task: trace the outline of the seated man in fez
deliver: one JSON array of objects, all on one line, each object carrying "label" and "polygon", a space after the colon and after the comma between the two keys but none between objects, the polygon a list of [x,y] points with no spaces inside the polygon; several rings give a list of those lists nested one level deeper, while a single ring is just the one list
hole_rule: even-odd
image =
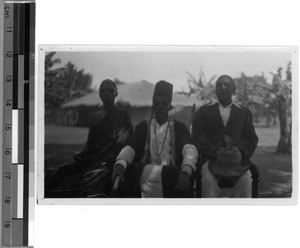
[{"label": "seated man in fez", "polygon": [[171,108],[173,85],[164,81],[159,81],[156,85],[154,91],[152,107],[155,117],[149,121],[144,121],[137,125],[126,147],[122,149],[116,160],[113,176],[113,180],[119,175],[122,183],[124,180],[124,197],[162,198],[163,197],[192,197],[193,180],[190,179],[195,170],[198,154],[197,150],[193,144],[192,139],[188,130],[184,124],[175,120],[172,121],[168,119],[168,115]]},{"label": "seated man in fez", "polygon": [[247,198],[251,197],[252,189],[251,174],[249,170],[251,163],[249,159],[255,151],[258,142],[258,138],[253,125],[252,114],[250,110],[232,101],[232,96],[235,91],[235,82],[229,75],[221,75],[216,82],[216,89],[217,101],[200,107],[193,122],[192,132],[195,144],[201,157],[198,164],[202,165],[202,197],[220,197],[221,190],[219,186],[219,182],[224,179],[232,181],[233,189],[228,196],[238,198]]},{"label": "seated man in fez", "polygon": [[115,106],[115,99],[118,94],[116,84],[112,81],[107,79],[101,82],[99,90],[99,96],[103,103],[103,108],[98,112],[91,115],[89,123],[89,131],[87,141],[83,151],[74,156],[75,163],[62,167],[57,171],[49,191],[47,193],[48,197],[105,197],[110,193],[112,188],[111,175],[115,160],[120,151],[126,144],[133,130],[131,120],[126,111]]}]

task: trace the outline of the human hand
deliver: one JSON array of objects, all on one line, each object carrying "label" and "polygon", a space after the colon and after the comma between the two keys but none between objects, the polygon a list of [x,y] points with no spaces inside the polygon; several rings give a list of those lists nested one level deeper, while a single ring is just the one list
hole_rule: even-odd
[{"label": "human hand", "polygon": [[214,156],[216,159],[217,161],[219,158],[220,154],[222,150],[221,148],[217,148],[214,154]]},{"label": "human hand", "polygon": [[117,176],[119,176],[121,181],[124,181],[125,169],[122,164],[117,163],[114,167],[114,169],[112,173],[112,181],[114,182]]},{"label": "human hand", "polygon": [[188,191],[190,187],[190,175],[186,172],[181,172],[178,178],[177,184],[175,188],[180,190],[183,191]]}]

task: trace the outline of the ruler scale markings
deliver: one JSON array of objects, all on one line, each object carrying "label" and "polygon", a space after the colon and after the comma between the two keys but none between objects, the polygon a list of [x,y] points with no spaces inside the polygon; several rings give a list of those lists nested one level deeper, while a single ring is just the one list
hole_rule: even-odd
[{"label": "ruler scale markings", "polygon": [[29,191],[31,194],[29,197],[29,205],[28,203],[29,210],[28,221],[29,219],[28,227],[28,231],[29,235],[27,235],[28,239],[28,245],[33,246],[33,241],[34,225],[33,221],[34,217],[34,178],[34,137],[34,91],[35,87],[34,87],[35,57],[35,3],[30,3],[30,28],[29,59],[29,99],[30,103],[29,108],[30,109],[29,124],[31,127],[29,142],[29,149],[31,150],[29,153]]},{"label": "ruler scale markings", "polygon": [[18,55],[24,55],[24,50],[25,42],[24,44],[25,36],[25,5],[24,3],[20,3],[19,6],[19,22],[18,31],[19,35],[18,50]]},{"label": "ruler scale markings", "polygon": [[17,109],[18,107],[18,60],[20,37],[20,30],[19,26],[20,22],[20,10],[19,5],[21,5],[17,3],[13,5],[14,12],[13,15],[13,22],[14,26],[13,33],[13,109]]},{"label": "ruler scale markings", "polygon": [[12,110],[12,144],[12,162],[13,164],[18,163],[18,128],[19,124],[18,115],[18,110]]},{"label": "ruler scale markings", "polygon": [[18,107],[18,64],[19,64],[18,60],[18,56],[17,54],[13,54],[13,81],[13,109],[17,109]]},{"label": "ruler scale markings", "polygon": [[18,164],[17,168],[18,170],[18,176],[17,199],[17,218],[23,218],[23,201],[24,203],[23,195],[24,191],[23,193],[24,174],[24,165],[22,164]]},{"label": "ruler scale markings", "polygon": [[19,4],[13,4],[13,28],[13,53],[17,55],[18,53],[19,55]]},{"label": "ruler scale markings", "polygon": [[3,130],[3,145],[4,149],[3,164],[3,199],[2,218],[3,222],[2,235],[2,244],[6,246],[24,246],[33,245],[33,240],[31,235],[29,243],[29,231],[33,234],[33,213],[28,211],[34,207],[34,197],[29,197],[30,189],[34,193],[34,184],[29,184],[30,181],[34,182],[34,167],[33,163],[34,159],[30,152],[30,148],[34,149],[34,143],[30,133],[34,123],[34,118],[33,114],[34,106],[34,68],[35,46],[34,42],[35,30],[35,1],[16,2],[7,0],[4,4],[4,57],[3,61],[4,71],[3,77],[4,85],[3,89],[4,93],[3,102],[3,116],[6,123]]},{"label": "ruler scale markings", "polygon": [[24,171],[23,169],[24,177],[23,183],[24,187],[23,192],[24,196],[23,207],[23,239],[24,245],[28,246],[28,228],[29,222],[28,218],[29,214],[29,159],[29,118],[30,114],[29,103],[30,98],[29,97],[29,86],[30,88],[29,80],[30,50],[30,7],[33,5],[30,3],[25,3],[24,8],[25,6],[25,19],[24,23],[25,27],[24,38],[24,52],[25,50],[24,59],[24,82],[29,82],[24,84]]},{"label": "ruler scale markings", "polygon": [[[13,80],[12,76],[13,62],[12,58],[13,56],[12,49],[13,51],[13,29],[10,28],[13,27],[13,3],[4,3],[4,39],[3,78],[3,119],[4,120],[11,123],[12,119],[12,104],[11,99],[13,99],[12,94],[12,88]],[[2,182],[2,218],[3,222],[2,231],[2,246],[10,246],[12,243],[12,225],[11,220],[12,216],[11,201],[12,180],[11,155],[11,149],[12,145],[11,136],[12,135],[10,130],[4,129],[3,132],[3,146],[4,150],[3,159],[3,168],[2,166],[4,176]]]},{"label": "ruler scale markings", "polygon": [[24,106],[24,68],[24,55],[19,55],[18,58],[18,109],[22,109]]},{"label": "ruler scale markings", "polygon": [[[17,211],[18,213],[17,206],[17,199],[18,189],[17,184],[12,184],[12,219],[17,218]],[[17,178],[18,176],[18,164],[14,163],[12,163],[12,178]]]},{"label": "ruler scale markings", "polygon": [[[20,63],[20,47],[22,35],[21,28],[23,20],[22,8],[20,3],[14,3],[14,24],[13,35],[14,33],[13,42],[13,100],[12,121],[13,125],[12,140],[12,146],[13,150],[12,163],[16,164],[13,169],[12,180],[12,193],[18,193],[16,194],[12,194],[12,206],[13,204],[12,213],[12,217],[18,217],[19,209],[19,199],[18,195],[20,190],[19,179],[18,151],[18,145],[20,138],[19,130],[19,124],[23,126],[23,123],[19,123],[19,113],[18,109],[20,101],[19,83],[23,76],[22,74],[23,68],[19,67],[23,65]],[[12,220],[12,246],[19,246],[23,244],[22,238],[20,238],[20,232],[23,228],[20,229],[20,220],[18,221]]]},{"label": "ruler scale markings", "polygon": [[20,135],[24,133],[24,113],[23,109],[19,109],[18,111],[19,129],[18,128],[19,132],[18,149],[18,162],[19,164],[23,164],[24,162],[24,140],[22,135]]}]

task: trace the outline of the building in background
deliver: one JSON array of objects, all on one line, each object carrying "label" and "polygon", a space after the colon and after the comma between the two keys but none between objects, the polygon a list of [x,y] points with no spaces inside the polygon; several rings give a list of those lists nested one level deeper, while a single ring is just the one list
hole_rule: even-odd
[{"label": "building in background", "polygon": [[[155,85],[144,80],[136,83],[126,83],[118,85],[118,95],[116,99],[116,104],[127,109],[134,125],[146,119],[149,119],[151,114],[152,98]],[[88,126],[89,118],[91,114],[97,111],[101,108],[102,104],[101,100],[100,100],[98,91],[93,91],[93,92],[79,98],[63,104],[60,109],[55,115],[52,121],[59,125],[76,126]],[[183,94],[174,92],[173,95],[172,105],[174,107],[170,113],[171,118],[175,118],[185,123],[189,127],[191,120],[196,108],[200,106],[203,103],[194,96],[189,97]]]}]

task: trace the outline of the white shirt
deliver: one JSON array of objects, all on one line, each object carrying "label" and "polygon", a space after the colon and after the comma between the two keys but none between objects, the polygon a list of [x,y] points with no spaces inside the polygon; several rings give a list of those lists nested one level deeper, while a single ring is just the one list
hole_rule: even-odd
[{"label": "white shirt", "polygon": [[225,107],[221,104],[219,102],[219,107],[220,115],[221,115],[224,126],[226,126],[231,112],[231,108],[233,103],[232,103]]},{"label": "white shirt", "polygon": [[224,126],[226,126],[229,118],[230,116],[232,105],[234,105],[238,107],[239,108],[241,108],[238,104],[232,101],[229,105],[225,107],[218,101],[215,101],[208,105],[211,105],[218,104],[219,108],[219,110]]},{"label": "white shirt", "polygon": [[158,164],[161,165],[165,165],[169,164],[171,158],[170,157],[170,127],[168,123],[169,122],[167,122],[160,126],[156,121],[154,118],[151,122],[150,131],[150,146],[151,164],[156,164],[156,161],[159,157],[162,161],[162,164]]}]

